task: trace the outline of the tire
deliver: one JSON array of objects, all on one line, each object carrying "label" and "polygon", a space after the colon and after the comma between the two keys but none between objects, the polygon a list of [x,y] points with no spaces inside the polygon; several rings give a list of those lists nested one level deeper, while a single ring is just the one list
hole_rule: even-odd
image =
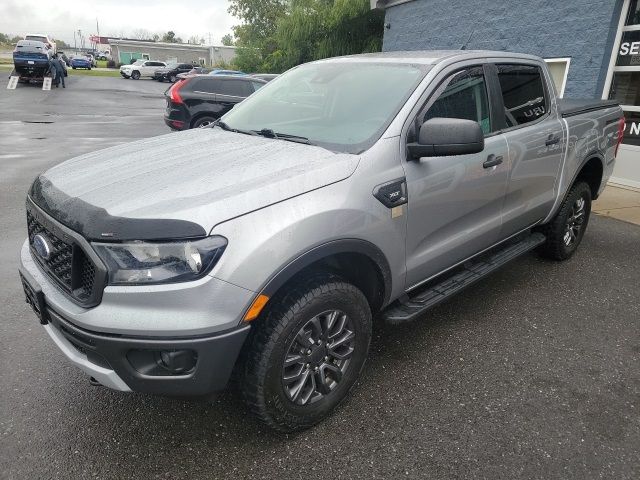
[{"label": "tire", "polygon": [[[363,293],[353,285],[336,276],[325,274],[318,274],[299,281],[283,294],[273,298],[265,313],[258,319],[245,346],[245,356],[242,372],[241,390],[245,402],[252,413],[267,426],[282,432],[291,432],[309,428],[327,417],[346,397],[358,378],[366,360],[371,336],[371,313],[369,305]],[[341,345],[335,346],[338,339],[346,339]],[[313,325],[324,327],[313,329]],[[284,365],[288,357],[289,365]]]},{"label": "tire", "polygon": [[92,68],[90,67],[88,67],[89,72]]},{"label": "tire", "polygon": [[540,252],[544,257],[559,261],[567,260],[574,254],[580,244],[586,230],[590,216],[591,208],[591,190],[588,184],[584,182],[578,182],[572,187],[553,220],[542,228],[542,232],[546,235],[547,240],[540,248]]},{"label": "tire", "polygon": [[140,78],[140,72],[138,71],[133,71],[131,75],[131,78],[135,80],[139,80]]},{"label": "tire", "polygon": [[168,79],[170,83],[175,83],[177,79],[178,78],[174,75],[171,75]]},{"label": "tire", "polygon": [[209,116],[204,116],[196,119],[192,124],[191,128],[205,128],[207,127],[216,120],[216,118]]},{"label": "tire", "polygon": [[76,67],[72,67],[73,70],[76,70]]}]

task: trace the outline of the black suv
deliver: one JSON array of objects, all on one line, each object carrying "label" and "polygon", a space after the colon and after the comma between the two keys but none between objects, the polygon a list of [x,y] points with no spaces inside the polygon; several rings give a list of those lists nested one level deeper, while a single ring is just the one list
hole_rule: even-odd
[{"label": "black suv", "polygon": [[240,102],[267,83],[266,81],[248,76],[228,75],[195,75],[179,81],[169,88],[165,93],[167,105],[164,117],[165,122],[171,129],[182,130],[207,126],[223,115]]},{"label": "black suv", "polygon": [[183,63],[175,64],[168,64],[166,67],[160,68],[154,72],[153,79],[158,81],[163,82],[167,80],[173,83],[178,79],[179,74],[191,71],[194,67],[194,64]]}]

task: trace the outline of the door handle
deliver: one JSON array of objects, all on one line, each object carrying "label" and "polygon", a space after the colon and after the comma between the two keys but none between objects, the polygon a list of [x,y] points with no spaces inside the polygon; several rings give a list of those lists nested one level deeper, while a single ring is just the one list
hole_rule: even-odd
[{"label": "door handle", "polygon": [[503,157],[501,156],[497,156],[493,154],[491,154],[483,164],[483,168],[490,168],[498,165],[502,163],[503,161]]},{"label": "door handle", "polygon": [[549,135],[545,143],[546,146],[551,146],[559,143],[560,142],[560,138],[552,134],[550,135]]}]

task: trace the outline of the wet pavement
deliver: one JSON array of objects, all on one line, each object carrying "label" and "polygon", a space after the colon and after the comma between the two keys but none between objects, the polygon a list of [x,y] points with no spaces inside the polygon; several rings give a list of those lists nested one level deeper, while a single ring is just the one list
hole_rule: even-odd
[{"label": "wet pavement", "polygon": [[5,77],[0,82],[0,272],[4,281],[0,290],[0,478],[278,478],[282,479],[499,478],[597,478],[636,479],[640,468],[640,226],[594,216],[578,254],[563,264],[544,261],[532,254],[517,261],[412,324],[395,327],[376,325],[369,363],[355,392],[331,418],[308,432],[286,436],[266,431],[248,415],[237,394],[232,391],[209,403],[114,392],[90,385],[87,378],[63,358],[24,303],[17,274],[18,250],[26,234],[24,195],[36,174],[72,156],[127,141],[167,133],[162,118],[164,84],[108,78],[73,77],[67,89],[44,92],[33,86],[7,92]]}]

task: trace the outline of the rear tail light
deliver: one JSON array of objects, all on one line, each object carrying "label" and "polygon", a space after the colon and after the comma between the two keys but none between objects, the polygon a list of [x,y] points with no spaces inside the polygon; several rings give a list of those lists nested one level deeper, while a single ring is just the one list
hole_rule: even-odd
[{"label": "rear tail light", "polygon": [[188,79],[186,79],[181,81],[174,83],[169,89],[167,93],[171,102],[175,104],[185,104],[180,94],[180,90],[188,83]]},{"label": "rear tail light", "polygon": [[619,119],[618,125],[617,140],[615,149],[614,156],[617,156],[618,151],[619,147],[622,142],[624,137],[625,125],[625,120],[624,116]]}]

